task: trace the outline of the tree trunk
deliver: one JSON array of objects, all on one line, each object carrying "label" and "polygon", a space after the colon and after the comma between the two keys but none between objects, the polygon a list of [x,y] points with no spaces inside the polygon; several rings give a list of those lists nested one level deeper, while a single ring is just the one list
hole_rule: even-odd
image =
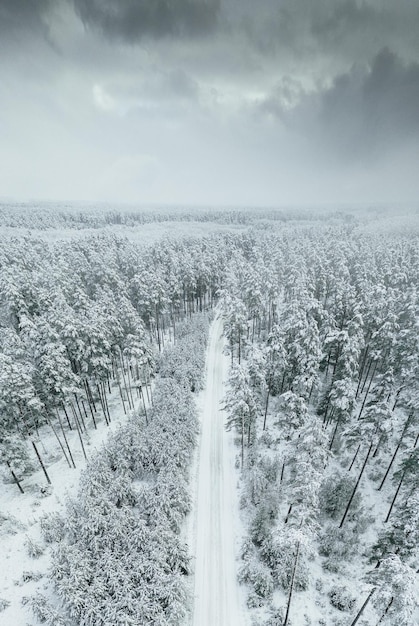
[{"label": "tree trunk", "polygon": [[97,390],[101,406],[102,410],[106,425],[107,425],[108,427],[109,423],[107,416],[105,407],[102,396],[99,384],[97,384]]},{"label": "tree trunk", "polygon": [[[84,401],[85,400],[81,399],[81,402],[85,416],[87,422],[88,417]],[[93,412],[91,413],[95,430],[97,430],[97,426],[95,418]]]},{"label": "tree trunk", "polygon": [[85,383],[85,388],[86,398],[91,415],[96,429],[96,425],[95,416],[96,409],[93,404],[92,406],[92,401],[90,397],[90,387],[89,389]]},{"label": "tree trunk", "polygon": [[369,392],[377,369],[378,361],[376,361],[375,364],[365,395],[362,403],[360,411],[358,416],[358,420],[360,419],[364,409],[366,401],[368,397]]},{"label": "tree trunk", "polygon": [[336,425],[330,442],[329,449],[330,450],[332,450],[332,448],[337,432],[340,422],[341,417],[340,414],[338,418],[336,421]]},{"label": "tree trunk", "polygon": [[126,393],[129,410],[134,408],[135,407],[131,406],[131,402],[128,389],[125,373],[124,368],[124,363],[122,355],[122,351],[120,354],[121,371],[124,385]]},{"label": "tree trunk", "polygon": [[89,383],[87,379],[83,380],[89,405],[91,404],[93,407],[94,412],[96,413],[97,411],[93,396]]},{"label": "tree trunk", "polygon": [[135,406],[132,391],[132,387],[130,377],[130,366],[127,357],[126,362],[127,360],[127,365],[126,372],[128,388],[128,392],[130,395],[132,407],[134,410]]},{"label": "tree trunk", "polygon": [[156,327],[158,346],[159,352],[161,352],[161,342],[160,338],[159,319],[158,307],[157,304],[155,308],[156,314]]},{"label": "tree trunk", "polygon": [[35,451],[37,458],[41,466],[48,483],[49,484],[51,484],[51,481],[49,477],[46,469],[38,450],[34,441],[32,439],[32,442],[31,442]]},{"label": "tree trunk", "polygon": [[146,407],[145,399],[144,394],[142,390],[142,387],[140,387],[140,393],[142,398],[144,411],[146,423],[148,426],[148,417]]},{"label": "tree trunk", "polygon": [[331,352],[331,348],[328,353],[327,363],[326,366],[325,379],[327,382],[329,368],[330,366]]},{"label": "tree trunk", "polygon": [[394,403],[393,402],[392,412],[394,412],[396,408],[400,394],[404,386],[402,385],[398,390],[395,396]]},{"label": "tree trunk", "polygon": [[402,485],[402,483],[404,479],[406,471],[404,471],[401,476],[397,489],[391,503],[389,510],[385,519],[384,522],[387,523],[391,514],[393,508],[397,498]]},{"label": "tree trunk", "polygon": [[401,444],[410,422],[413,413],[410,413],[405,424],[401,435],[395,450],[393,454],[389,464],[382,480],[378,489],[379,492],[382,488],[387,478],[395,459]]},{"label": "tree trunk", "polygon": [[293,506],[293,504],[290,504],[287,514],[285,518],[284,523],[287,524],[288,522],[289,517],[291,513]]},{"label": "tree trunk", "polygon": [[330,412],[326,422],[325,427],[327,429],[331,423],[334,417],[335,413],[335,407],[332,407],[331,411]]},{"label": "tree trunk", "polygon": [[24,491],[18,478],[17,477],[10,464],[9,461],[6,461],[6,463],[10,471],[13,478],[21,493],[22,494],[24,494]]},{"label": "tree trunk", "polygon": [[284,460],[282,466],[281,470],[280,483],[282,483],[284,475],[285,466],[285,462]]},{"label": "tree trunk", "polygon": [[361,394],[363,393],[366,383],[368,379],[371,368],[374,362],[374,361],[370,359],[365,377],[363,383],[359,392]]},{"label": "tree trunk", "polygon": [[368,452],[363,464],[361,471],[359,475],[348,503],[341,521],[339,528],[342,528],[349,510],[349,509],[354,497],[357,490],[368,460],[373,446],[373,442],[372,441],[369,447]]},{"label": "tree trunk", "polygon": [[106,388],[104,380],[101,384],[102,394],[104,405],[106,410],[109,423],[111,423],[111,418],[110,414],[109,407],[106,394]]},{"label": "tree trunk", "polygon": [[165,329],[164,318],[164,314],[162,314],[161,319],[161,335],[162,349],[164,349],[164,337]]},{"label": "tree trunk", "polygon": [[280,392],[282,395],[284,386],[285,381],[286,371],[284,368],[283,376],[282,376]]},{"label": "tree trunk", "polygon": [[53,432],[57,440],[66,460],[70,468],[71,468],[71,464],[68,457],[67,456],[65,449],[62,443],[54,426],[52,421],[47,414],[45,416],[47,421]]},{"label": "tree trunk", "polygon": [[66,417],[67,425],[68,423],[69,430],[72,430],[72,428],[70,420],[65,406],[64,402],[61,402],[64,413]]},{"label": "tree trunk", "polygon": [[[149,381],[149,378],[146,370],[144,383],[143,387],[145,387],[147,398],[147,400],[150,405],[152,404],[151,399],[151,381]],[[148,388],[150,384],[150,394]]]},{"label": "tree trunk", "polygon": [[376,626],[380,626],[379,625],[385,617],[393,603],[394,599],[394,597],[392,597],[386,608],[384,612],[378,621]]},{"label": "tree trunk", "polygon": [[369,345],[367,345],[365,349],[360,368],[359,375],[358,383],[356,392],[355,399],[357,398],[359,393],[362,381],[363,374],[366,363],[367,357],[369,350]]},{"label": "tree trunk", "polygon": [[379,448],[381,444],[383,439],[383,435],[382,434],[379,438],[379,440],[375,449],[373,453],[372,458],[375,458],[377,456]]},{"label": "tree trunk", "polygon": [[74,413],[76,425],[77,430],[81,446],[82,450],[85,460],[87,460],[87,456],[85,450],[81,432],[80,425],[77,418],[77,415]]},{"label": "tree trunk", "polygon": [[355,625],[358,621],[362,615],[373,594],[375,593],[376,589],[377,588],[373,588],[355,618],[350,625],[351,626],[355,626]]},{"label": "tree trunk", "polygon": [[67,449],[74,469],[76,467],[71,451],[63,426],[61,418],[59,414],[58,408],[56,408],[56,412],[60,426]]},{"label": "tree trunk", "polygon": [[297,548],[291,580],[290,584],[290,588],[288,598],[286,612],[283,624],[283,626],[287,626],[289,617],[291,603],[294,586],[296,573],[298,562],[300,547],[300,542],[297,543]]},{"label": "tree trunk", "polygon": [[123,408],[125,416],[127,412],[125,406],[125,401],[123,396],[122,389],[120,382],[119,375],[117,377],[117,381]]},{"label": "tree trunk", "polygon": [[270,388],[268,385],[267,394],[265,408],[264,416],[263,429],[264,431],[266,427],[266,422],[268,409],[270,394]]},{"label": "tree trunk", "polygon": [[353,458],[349,467],[348,466],[348,471],[352,471],[351,470],[359,452],[361,445],[360,443],[357,448]]},{"label": "tree trunk", "polygon": [[151,377],[149,365],[147,363],[146,372],[146,386],[147,398],[148,396],[148,385],[150,389],[150,395],[149,402],[152,407],[153,405],[153,397],[151,381]]},{"label": "tree trunk", "polygon": [[[69,401],[71,402],[69,402],[72,413],[75,420],[76,425],[76,429],[77,428],[77,424],[79,424],[79,422],[75,407],[74,406],[73,402]],[[79,428],[80,426],[80,425],[78,426]]]},{"label": "tree trunk", "polygon": [[244,417],[242,414],[241,425],[241,468],[243,471],[244,463]]},{"label": "tree trunk", "polygon": [[83,416],[76,393],[74,393],[75,400],[76,402],[77,408],[79,412],[80,417],[84,432],[88,432],[87,431]]}]

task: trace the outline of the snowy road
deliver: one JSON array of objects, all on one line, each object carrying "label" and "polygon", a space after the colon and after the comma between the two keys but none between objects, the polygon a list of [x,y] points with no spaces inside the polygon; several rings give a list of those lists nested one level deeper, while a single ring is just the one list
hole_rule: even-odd
[{"label": "snowy road", "polygon": [[246,618],[241,605],[240,592],[236,577],[236,555],[238,506],[235,485],[234,451],[230,434],[224,429],[225,413],[220,410],[220,405],[224,392],[223,384],[228,372],[228,357],[223,356],[222,321],[218,316],[211,326],[207,359],[207,384],[202,396],[201,435],[198,469],[197,497],[195,508],[195,576],[193,626],[245,626]]}]

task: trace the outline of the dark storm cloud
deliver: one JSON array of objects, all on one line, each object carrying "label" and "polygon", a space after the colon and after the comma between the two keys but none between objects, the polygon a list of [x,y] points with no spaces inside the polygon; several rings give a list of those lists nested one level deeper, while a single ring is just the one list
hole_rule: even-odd
[{"label": "dark storm cloud", "polygon": [[[358,158],[362,156],[377,156],[408,141],[416,141],[419,137],[419,62],[406,63],[397,55],[387,48],[379,52],[368,67],[355,65],[350,71],[335,78],[331,86],[316,93],[308,93],[301,95],[301,86],[299,94],[300,101],[294,108],[287,107],[284,103],[287,93],[282,83],[272,95],[261,103],[259,109],[264,114],[279,118],[284,124],[295,131],[305,134],[324,149],[327,148],[345,158]],[[298,92],[298,83],[295,88]]]},{"label": "dark storm cloud", "polygon": [[306,0],[261,0],[255,5],[254,1],[246,0],[224,0],[221,5],[222,23],[228,23],[232,29],[240,29],[260,52],[270,55],[280,52],[292,55],[296,58],[305,58],[309,55],[332,54],[339,58],[348,59],[352,61],[369,59],[386,45],[398,53],[410,58],[419,54],[419,3],[415,0],[405,0],[399,3],[392,0],[317,0],[313,3]]},{"label": "dark storm cloud", "polygon": [[168,35],[199,35],[211,31],[216,23],[219,6],[219,0],[173,0],[169,2],[165,0],[112,0],[73,0],[76,11],[86,26],[101,31],[105,36],[133,43],[145,36],[162,37]]},{"label": "dark storm cloud", "polygon": [[340,149],[354,155],[365,153],[379,154],[383,150],[392,149],[402,142],[419,137],[419,64],[414,62],[406,64],[400,58],[388,49],[384,49],[375,58],[369,70],[364,74],[356,69],[336,79],[332,87],[320,97],[320,121],[322,130],[337,144]]},{"label": "dark storm cloud", "polygon": [[44,31],[45,27],[45,23],[44,19],[48,12],[52,4],[52,0],[37,0],[33,2],[26,0],[1,0],[0,5],[0,36],[1,40],[14,38],[17,32],[28,30],[35,32]]}]

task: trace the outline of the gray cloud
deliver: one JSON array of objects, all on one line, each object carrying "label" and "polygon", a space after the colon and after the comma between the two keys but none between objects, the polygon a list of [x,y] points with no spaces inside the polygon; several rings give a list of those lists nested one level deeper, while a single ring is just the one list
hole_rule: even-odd
[{"label": "gray cloud", "polygon": [[33,37],[46,37],[48,32],[48,16],[54,5],[54,0],[36,0],[34,3],[27,0],[1,0],[0,5],[0,49],[25,45],[28,36]]},{"label": "gray cloud", "polygon": [[[262,114],[276,118],[289,129],[304,135],[313,143],[321,146],[322,151],[328,151],[345,159],[380,157],[387,151],[396,148],[406,142],[419,140],[419,63],[413,62],[407,63],[386,47],[379,52],[368,66],[355,65],[349,72],[341,74],[334,79],[331,86],[307,94],[299,84],[292,80],[282,81],[270,96],[258,103],[257,108]],[[295,106],[287,106],[287,99],[294,102]]]},{"label": "gray cloud", "polygon": [[120,0],[116,2],[112,0],[73,0],[75,8],[85,25],[90,28],[100,30],[105,36],[134,43],[144,36],[163,37],[169,35],[200,35],[211,31],[215,26],[219,8],[219,0],[198,1],[194,0],[173,0],[169,2],[165,0]]},{"label": "gray cloud", "polygon": [[392,0],[317,0],[311,3],[304,0],[282,0],[281,4],[273,4],[268,29],[265,22],[262,32],[257,33],[260,42],[267,33],[269,41],[282,49],[286,48],[298,55],[318,53],[328,54],[332,52],[339,57],[348,58],[352,61],[370,58],[386,45],[404,56],[417,55],[419,51],[419,5],[416,0],[406,0],[401,3],[396,3]]},{"label": "gray cloud", "polygon": [[344,151],[348,149],[355,156],[364,152],[378,154],[408,140],[419,137],[419,63],[405,63],[395,54],[386,48],[378,54],[365,74],[356,69],[336,79],[332,87],[320,97],[320,113],[321,129],[337,142]]}]

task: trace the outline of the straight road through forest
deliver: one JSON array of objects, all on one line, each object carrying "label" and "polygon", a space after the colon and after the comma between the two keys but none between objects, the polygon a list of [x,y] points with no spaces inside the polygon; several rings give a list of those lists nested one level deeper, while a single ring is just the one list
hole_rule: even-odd
[{"label": "straight road through forest", "polygon": [[238,508],[237,493],[235,485],[234,451],[231,444],[231,434],[225,431],[225,414],[221,409],[221,402],[225,390],[223,385],[228,373],[228,357],[223,355],[222,320],[218,316],[211,326],[207,359],[207,380],[202,399],[201,433],[199,453],[197,494],[195,512],[195,576],[193,626],[245,626],[246,618],[242,608],[236,574],[236,544]]}]

